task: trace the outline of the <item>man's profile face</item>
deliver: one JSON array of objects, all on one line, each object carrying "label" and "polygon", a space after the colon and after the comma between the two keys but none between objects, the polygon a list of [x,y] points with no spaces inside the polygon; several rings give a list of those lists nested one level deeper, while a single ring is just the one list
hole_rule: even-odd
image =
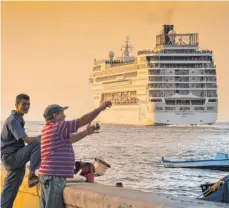
[{"label": "man's profile face", "polygon": [[64,121],[66,116],[63,110],[57,113],[53,114],[53,116],[56,122],[57,121]]},{"label": "man's profile face", "polygon": [[16,103],[16,108],[19,113],[26,114],[28,113],[30,106],[30,100],[21,99],[19,103],[17,105]]}]

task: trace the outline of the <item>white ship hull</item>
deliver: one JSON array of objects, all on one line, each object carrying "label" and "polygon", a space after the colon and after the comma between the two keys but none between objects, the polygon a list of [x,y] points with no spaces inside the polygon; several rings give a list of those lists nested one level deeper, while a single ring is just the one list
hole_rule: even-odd
[{"label": "white ship hull", "polygon": [[139,106],[117,107],[115,106],[108,110],[107,110],[101,114],[98,118],[99,122],[108,124],[131,125],[141,125],[145,126],[156,125],[191,125],[212,124],[217,120],[217,113],[215,112],[210,113],[204,112],[189,112],[174,112],[170,113],[166,112],[148,112],[141,109],[144,109]]},{"label": "white ship hull", "polygon": [[214,124],[217,118],[217,113],[199,113],[195,112],[191,113],[184,113],[180,112],[178,113],[157,113],[154,115],[155,119],[155,123],[162,124],[171,124],[180,125],[184,125],[188,124],[192,125],[209,124]]}]

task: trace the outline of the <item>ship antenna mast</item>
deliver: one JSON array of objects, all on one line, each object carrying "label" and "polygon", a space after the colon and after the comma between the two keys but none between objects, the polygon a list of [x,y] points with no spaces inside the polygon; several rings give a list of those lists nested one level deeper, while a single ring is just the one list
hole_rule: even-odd
[{"label": "ship antenna mast", "polygon": [[125,41],[125,43],[121,49],[122,53],[123,51],[123,56],[125,57],[129,57],[129,54],[133,47],[129,44],[130,40],[128,35]]}]

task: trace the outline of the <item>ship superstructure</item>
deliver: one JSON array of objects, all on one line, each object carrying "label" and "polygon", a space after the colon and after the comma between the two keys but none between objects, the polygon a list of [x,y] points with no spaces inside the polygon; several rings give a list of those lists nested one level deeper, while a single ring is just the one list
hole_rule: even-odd
[{"label": "ship superstructure", "polygon": [[93,72],[90,78],[90,82],[92,85],[93,98],[97,107],[102,102],[106,100],[111,100],[113,104],[112,108],[102,114],[99,119],[103,123],[142,125],[171,124],[211,124],[215,122],[217,118],[217,110],[218,102],[217,93],[216,70],[212,50],[199,50],[199,39],[197,33],[188,33],[186,34],[176,33],[173,25],[163,25],[161,32],[156,37],[156,47],[152,50],[145,50],[139,51],[136,57],[130,56],[131,47],[128,36],[122,48],[122,57],[115,57],[113,51],[109,52],[108,59],[100,60],[94,60],[94,65]]}]

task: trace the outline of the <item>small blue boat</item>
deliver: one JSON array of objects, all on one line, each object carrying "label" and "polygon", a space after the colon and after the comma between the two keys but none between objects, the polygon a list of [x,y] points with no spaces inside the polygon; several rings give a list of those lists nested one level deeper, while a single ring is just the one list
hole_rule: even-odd
[{"label": "small blue boat", "polygon": [[163,158],[165,157],[162,157],[162,161],[164,165],[164,167],[169,168],[194,168],[209,169],[225,171],[229,171],[229,159],[228,154],[222,153],[216,153],[216,157],[213,159],[194,160],[187,160],[183,161],[175,160],[168,160]]}]

